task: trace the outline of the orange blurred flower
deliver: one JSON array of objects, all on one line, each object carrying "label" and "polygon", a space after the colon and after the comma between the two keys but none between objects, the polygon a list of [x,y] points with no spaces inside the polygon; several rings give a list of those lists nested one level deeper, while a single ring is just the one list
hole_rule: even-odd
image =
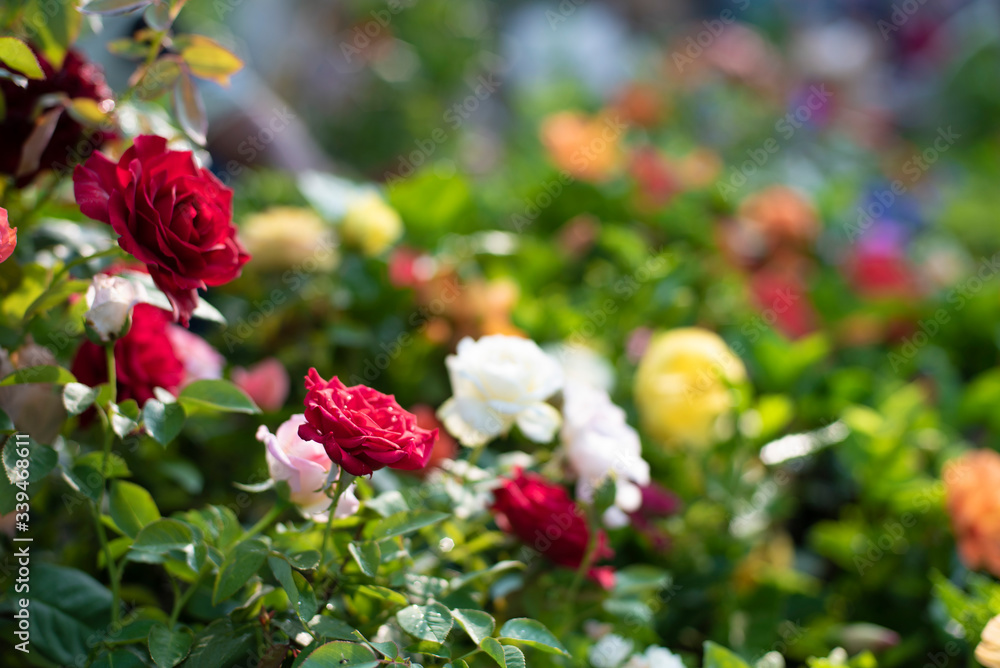
[{"label": "orange blurred flower", "polygon": [[563,111],[550,116],[543,122],[540,132],[541,139],[555,165],[577,179],[593,182],[606,181],[618,168],[622,160],[620,141],[628,125],[618,114],[602,114],[592,117],[573,111]]},{"label": "orange blurred flower", "polygon": [[1000,577],[1000,454],[992,450],[981,449],[971,451],[948,463],[944,471],[944,480],[948,507],[960,555],[965,565],[971,569],[984,568],[994,575]]}]

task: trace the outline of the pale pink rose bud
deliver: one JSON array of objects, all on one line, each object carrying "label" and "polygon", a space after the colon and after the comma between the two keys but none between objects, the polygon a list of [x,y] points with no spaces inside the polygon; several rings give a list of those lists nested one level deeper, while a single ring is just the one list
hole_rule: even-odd
[{"label": "pale pink rose bud", "polygon": [[176,355],[184,365],[185,375],[181,387],[197,380],[221,379],[225,361],[224,357],[202,338],[180,326],[170,324],[166,332]]},{"label": "pale pink rose bud", "polygon": [[[298,428],[306,422],[303,414],[292,415],[273,435],[264,425],[260,426],[255,437],[266,445],[266,459],[271,477],[276,481],[286,481],[290,489],[290,500],[298,506],[303,515],[321,522],[326,520],[331,501],[324,490],[330,469],[333,464],[321,443],[302,439],[298,434]],[[354,493],[353,483],[341,496],[334,515],[339,518],[351,516],[358,510],[360,503]]]},{"label": "pale pink rose bud", "polygon": [[273,357],[266,359],[247,369],[239,367],[232,369],[232,381],[250,397],[263,411],[277,411],[283,406],[290,390],[290,379],[287,371],[279,360]]},{"label": "pale pink rose bud", "polygon": [[92,280],[86,294],[88,309],[84,315],[85,321],[104,343],[121,337],[126,333],[131,313],[135,305],[148,299],[145,290],[140,284],[131,282],[124,278],[105,274],[97,274]]}]

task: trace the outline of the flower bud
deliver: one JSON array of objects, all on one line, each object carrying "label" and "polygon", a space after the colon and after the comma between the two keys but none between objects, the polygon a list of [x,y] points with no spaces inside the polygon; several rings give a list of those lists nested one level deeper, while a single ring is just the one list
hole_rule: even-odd
[{"label": "flower bud", "polygon": [[122,337],[129,331],[131,311],[137,303],[146,301],[147,296],[143,287],[122,277],[103,274],[99,274],[94,277],[86,295],[88,309],[84,316],[87,325],[103,344]]}]

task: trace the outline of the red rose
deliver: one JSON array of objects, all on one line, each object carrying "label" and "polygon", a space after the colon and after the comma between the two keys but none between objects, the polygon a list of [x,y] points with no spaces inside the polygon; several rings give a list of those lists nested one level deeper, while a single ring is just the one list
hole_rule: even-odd
[{"label": "red rose", "polygon": [[384,467],[407,470],[416,470],[426,467],[439,431],[420,428],[414,415],[401,408],[392,395],[386,395],[363,385],[347,387],[336,377],[325,382],[313,367],[305,379],[307,394],[304,402],[306,424],[299,426],[299,436],[304,439],[322,443],[331,460],[352,475],[368,475]]},{"label": "red rose", "polygon": [[[182,384],[185,376],[185,365],[172,346],[167,331],[171,323],[170,313],[152,305],[141,303],[134,307],[132,315],[132,325],[128,333],[116,342],[114,350],[118,393],[117,402],[133,399],[141,406],[154,395],[153,389],[158,386],[174,394]],[[107,381],[107,366],[104,348],[86,340],[78,351],[70,369],[79,382],[94,387]]]},{"label": "red rose", "polygon": [[[514,479],[502,479],[504,485],[494,491],[495,500],[492,507],[497,517],[497,523],[505,532],[513,534],[555,563],[571,569],[578,569],[586,553],[590,540],[590,530],[582,508],[572,501],[564,487],[549,482],[540,475],[518,471]],[[613,570],[609,567],[591,567],[587,575],[606,588],[613,586]],[[604,532],[600,530],[596,552],[593,558],[594,563],[614,556]]]},{"label": "red rose", "polygon": [[[0,124],[0,173],[17,175],[23,147],[34,128],[39,104],[45,96],[59,95],[69,99],[86,98],[95,101],[104,108],[112,107],[112,91],[107,85],[100,68],[84,59],[77,51],[69,50],[60,70],[56,71],[39,51],[35,54],[45,75],[45,80],[31,80],[22,88],[8,78],[0,78],[0,95],[5,103],[5,113]],[[69,164],[82,160],[115,136],[113,132],[86,129],[64,110],[56,123],[53,133],[40,157],[37,170],[18,176],[18,185],[25,185],[41,170],[66,168]]]},{"label": "red rose", "polygon": [[205,169],[197,167],[190,152],[167,150],[165,138],[154,136],[139,136],[116,165],[100,153],[95,153],[85,164],[77,166],[73,175],[76,200],[85,215],[111,225],[118,234],[120,247],[145,264],[156,285],[168,296],[174,308],[174,317],[186,325],[197,303],[197,289],[220,285],[235,279],[249,256],[237,239],[231,208],[232,191]]}]

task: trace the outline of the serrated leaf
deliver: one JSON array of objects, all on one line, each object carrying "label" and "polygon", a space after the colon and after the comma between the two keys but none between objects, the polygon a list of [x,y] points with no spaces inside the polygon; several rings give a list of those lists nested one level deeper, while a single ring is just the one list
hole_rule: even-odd
[{"label": "serrated leaf", "polygon": [[305,625],[312,618],[316,611],[317,605],[317,600],[313,589],[300,573],[293,571],[288,561],[279,556],[268,556],[267,562],[272,572],[285,591],[295,612]]},{"label": "serrated leaf", "polygon": [[749,668],[749,665],[734,653],[725,648],[710,641],[704,642],[704,668]]},{"label": "serrated leaf", "polygon": [[356,563],[364,574],[370,577],[375,577],[381,562],[381,553],[377,542],[366,541],[361,543],[351,542],[348,546],[348,550]]},{"label": "serrated leaf", "polygon": [[188,525],[175,519],[165,518],[156,521],[144,527],[136,537],[129,555],[129,560],[151,563],[161,563],[169,556],[182,555],[193,549],[194,534]]},{"label": "serrated leaf", "polygon": [[175,114],[181,127],[191,140],[201,146],[205,145],[207,136],[207,119],[202,98],[189,73],[182,70],[174,86],[173,97]]},{"label": "serrated leaf", "polygon": [[229,381],[223,380],[197,380],[184,387],[178,396],[178,402],[186,407],[202,407],[220,411],[246,413],[250,414],[259,413],[259,409],[245,392]]},{"label": "serrated leaf", "polygon": [[165,446],[172,442],[179,434],[183,428],[186,416],[182,405],[177,403],[166,404],[153,398],[147,400],[142,409],[142,419],[145,430],[154,440]]},{"label": "serrated leaf", "polygon": [[181,57],[187,65],[194,76],[214,81],[225,86],[229,86],[229,77],[243,68],[244,64],[239,58],[220,45],[206,38],[203,38],[181,49]]},{"label": "serrated leaf", "polygon": [[105,16],[115,16],[129,13],[152,4],[153,0],[92,0],[80,8],[82,12],[90,14],[99,14]]},{"label": "serrated leaf", "polygon": [[495,661],[500,668],[507,668],[506,657],[503,646],[495,639],[491,637],[486,637],[480,644],[480,649]]},{"label": "serrated leaf", "polygon": [[129,537],[135,538],[144,527],[160,519],[161,515],[152,497],[145,488],[130,482],[117,480],[112,483],[109,502],[110,514],[116,525]]},{"label": "serrated leaf", "polygon": [[250,578],[257,573],[265,563],[268,553],[268,548],[262,541],[256,538],[251,538],[236,545],[226,558],[219,570],[213,591],[212,601],[214,605],[229,598],[246,585]]},{"label": "serrated leaf", "polygon": [[467,609],[454,609],[450,611],[452,616],[459,624],[477,646],[481,644],[484,639],[491,636],[495,627],[495,620],[491,615],[481,610]]},{"label": "serrated leaf", "polygon": [[516,647],[508,645],[503,647],[504,654],[507,668],[526,668],[526,661],[523,653]]},{"label": "serrated leaf", "polygon": [[407,534],[437,523],[448,518],[448,514],[434,511],[416,510],[398,513],[378,521],[366,527],[365,532],[366,538],[378,541]]},{"label": "serrated leaf", "polygon": [[158,668],[173,668],[182,662],[187,656],[193,643],[194,638],[192,632],[178,630],[172,631],[162,624],[157,624],[150,629],[148,644],[150,655]]},{"label": "serrated leaf", "polygon": [[79,415],[89,408],[94,402],[97,397],[99,390],[78,382],[70,382],[65,385],[63,392],[63,404],[67,411],[71,415]]},{"label": "serrated leaf", "polygon": [[380,664],[375,658],[371,650],[361,644],[342,641],[333,641],[319,647],[314,651],[300,664],[298,668],[374,668]]},{"label": "serrated leaf", "polygon": [[508,621],[502,626],[498,634],[501,638],[519,641],[529,646],[544,652],[570,656],[568,652],[556,637],[539,621],[528,618],[516,618]]},{"label": "serrated leaf", "polygon": [[416,638],[432,642],[443,643],[452,627],[452,618],[449,610],[438,602],[422,606],[412,605],[397,612],[396,618],[402,628]]},{"label": "serrated leaf", "polygon": [[40,365],[20,369],[7,376],[0,382],[0,386],[6,386],[20,384],[43,383],[51,383],[59,385],[76,382],[75,376],[68,370],[61,367],[49,365]]},{"label": "serrated leaf", "polygon": [[16,70],[31,79],[40,80],[46,79],[44,73],[37,59],[31,49],[22,41],[14,37],[0,37],[0,61],[10,69]]}]

